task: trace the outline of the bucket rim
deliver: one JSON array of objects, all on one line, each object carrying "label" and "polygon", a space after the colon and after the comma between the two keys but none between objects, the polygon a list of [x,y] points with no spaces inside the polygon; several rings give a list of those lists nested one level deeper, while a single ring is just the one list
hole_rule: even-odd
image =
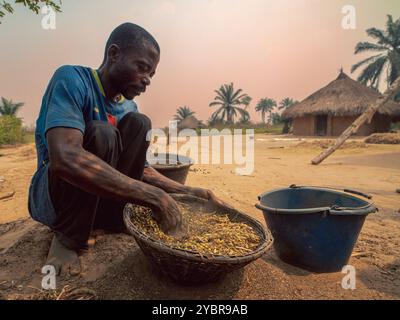
[{"label": "bucket rim", "polygon": [[[168,170],[175,170],[180,168],[189,167],[195,164],[195,160],[188,156],[175,153],[157,153],[157,156],[165,157],[166,159],[175,158],[179,161],[180,161],[180,163],[172,164],[167,163],[165,164],[161,163],[161,164],[157,162],[152,164],[149,160],[149,165],[154,168]],[[156,155],[152,152],[152,156]],[[180,160],[182,159],[183,161]]]},{"label": "bucket rim", "polygon": [[255,205],[257,209],[264,210],[278,214],[302,214],[321,213],[341,216],[342,215],[367,215],[374,212],[379,211],[373,202],[369,202],[365,200],[355,196],[347,193],[340,190],[334,190],[333,188],[319,187],[310,186],[310,187],[305,186],[300,187],[296,187],[296,189],[307,189],[327,191],[338,194],[353,198],[364,202],[366,205],[358,207],[343,207],[335,206],[327,207],[329,206],[312,208],[296,209],[289,209],[273,208],[265,205],[261,203],[263,197],[272,193],[288,190],[292,190],[294,188],[292,186],[287,188],[278,188],[265,192],[258,196],[259,203]]}]

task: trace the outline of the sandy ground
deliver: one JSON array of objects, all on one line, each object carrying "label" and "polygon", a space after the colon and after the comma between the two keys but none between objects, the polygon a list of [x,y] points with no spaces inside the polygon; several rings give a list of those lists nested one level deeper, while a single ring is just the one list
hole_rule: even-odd
[{"label": "sandy ground", "polygon": [[[210,188],[223,199],[238,209],[249,214],[265,224],[262,213],[254,207],[258,195],[269,190],[294,184],[301,185],[327,186],[354,189],[371,194],[380,211],[367,217],[350,262],[357,270],[356,290],[344,290],[341,286],[343,273],[314,274],[281,262],[272,249],[264,256],[241,270],[229,274],[220,282],[197,287],[180,286],[161,275],[149,264],[131,237],[125,234],[113,235],[97,235],[97,241],[82,259],[86,271],[81,276],[58,280],[58,291],[67,284],[77,287],[87,287],[95,291],[98,298],[115,299],[163,299],[167,298],[210,299],[400,299],[400,195],[394,191],[400,187],[400,145],[366,145],[358,140],[336,153],[318,166],[311,166],[309,161],[322,150],[319,146],[324,140],[315,140],[282,139],[283,136],[255,135],[255,170],[250,176],[239,176],[234,173],[235,165],[197,165],[192,167],[186,184]],[[28,219],[27,204],[27,194],[30,180],[36,166],[35,145],[23,145],[18,147],[0,148],[0,199],[14,190],[15,194],[11,197],[0,200],[0,298],[25,299],[52,298],[40,290],[41,270],[52,237],[49,230]]]}]

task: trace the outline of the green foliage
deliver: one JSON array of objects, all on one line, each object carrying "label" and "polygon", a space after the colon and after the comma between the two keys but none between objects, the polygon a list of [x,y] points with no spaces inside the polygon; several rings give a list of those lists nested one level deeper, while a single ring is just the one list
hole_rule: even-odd
[{"label": "green foliage", "polygon": [[271,118],[272,125],[275,125],[282,124],[284,121],[280,114],[276,112],[277,113],[272,113]]},{"label": "green foliage", "polygon": [[242,93],[242,89],[235,90],[232,82],[229,85],[227,84],[222,85],[218,90],[215,90],[216,96],[214,99],[214,101],[209,104],[210,107],[215,106],[220,107],[212,115],[210,120],[215,121],[220,120],[225,121],[229,124],[233,124],[235,118],[239,113],[242,120],[250,119],[249,113],[244,109],[240,107],[246,103],[250,103],[251,99],[246,93]]},{"label": "green foliage", "polygon": [[26,144],[33,143],[35,142],[35,134],[30,132],[25,132],[27,131],[23,130],[23,143],[28,143]]},{"label": "green foliage", "polygon": [[265,114],[268,113],[269,113],[269,119],[271,122],[271,116],[273,108],[277,106],[277,104],[275,100],[273,99],[267,98],[264,98],[260,99],[255,108],[257,112],[261,112],[262,118],[263,123],[265,123]]},{"label": "green foliage", "polygon": [[[41,6],[42,5],[46,5],[50,7],[56,12],[61,12],[61,0],[59,1],[60,5],[56,4],[54,1],[48,0],[14,0],[15,4],[22,5],[27,8],[31,11],[37,14],[39,13]],[[11,2],[7,1],[3,0],[3,1],[0,5],[0,19],[2,18],[4,17],[6,13],[10,14],[14,13],[14,7],[9,3]],[[0,20],[0,24],[1,24],[1,20]]]},{"label": "green foliage", "polygon": [[16,116],[16,114],[20,108],[25,104],[23,103],[13,103],[11,99],[9,100],[3,97],[1,97],[1,102],[2,104],[0,106],[0,115],[3,116],[5,115]]},{"label": "green foliage", "polygon": [[179,122],[180,122],[190,116],[194,115],[196,113],[189,108],[190,107],[185,106],[183,107],[179,107],[176,111],[176,115],[174,116],[174,120],[176,120]]},{"label": "green foliage", "polygon": [[11,144],[20,143],[24,141],[24,133],[22,127],[22,120],[14,116],[10,115],[6,115],[4,116],[0,116],[0,145],[7,144]]},{"label": "green foliage", "polygon": [[297,101],[292,99],[292,98],[287,97],[283,99],[282,99],[280,103],[279,102],[279,106],[278,109],[280,110],[285,109],[299,102]]},{"label": "green foliage", "polygon": [[360,42],[356,45],[355,54],[367,52],[374,52],[378,53],[359,62],[352,66],[351,72],[355,71],[362,66],[365,66],[358,78],[358,80],[364,84],[377,89],[381,81],[383,75],[388,86],[390,86],[400,75],[400,19],[394,21],[391,15],[387,15],[386,29],[382,30],[375,28],[366,29],[367,35],[376,40],[376,43],[364,42]]},{"label": "green foliage", "polygon": [[247,95],[244,97],[243,98],[241,102],[241,104],[245,106],[245,109],[247,109],[247,108],[250,104],[252,100],[253,99],[249,96]]}]

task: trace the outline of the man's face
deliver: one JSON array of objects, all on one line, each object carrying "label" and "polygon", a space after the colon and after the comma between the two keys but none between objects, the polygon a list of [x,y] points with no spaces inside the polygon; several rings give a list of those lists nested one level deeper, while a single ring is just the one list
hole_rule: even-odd
[{"label": "man's face", "polygon": [[110,75],[112,83],[112,86],[126,98],[130,100],[146,91],[147,86],[151,84],[151,79],[154,75],[159,62],[160,57],[155,47],[151,44],[146,43],[141,49],[129,49],[124,52],[119,52],[113,57],[111,57],[112,61],[110,68]]}]

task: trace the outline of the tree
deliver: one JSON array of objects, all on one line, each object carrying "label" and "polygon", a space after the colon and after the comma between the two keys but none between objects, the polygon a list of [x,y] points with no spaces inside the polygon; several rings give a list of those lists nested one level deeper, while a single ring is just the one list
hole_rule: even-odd
[{"label": "tree", "polygon": [[1,97],[2,103],[2,105],[0,105],[0,115],[5,116],[16,116],[16,114],[19,110],[19,109],[25,104],[21,102],[19,103],[13,103],[11,99],[9,100],[3,97]]},{"label": "tree", "polygon": [[249,96],[247,95],[242,99],[241,104],[245,106],[244,110],[245,109],[246,110],[250,104],[252,100],[253,99]]},{"label": "tree", "polygon": [[223,120],[220,119],[215,117],[212,114],[209,119],[207,121],[207,125],[211,127],[223,125]]},{"label": "tree", "polygon": [[[15,4],[22,5],[26,7],[31,11],[37,14],[39,13],[42,3],[42,5],[46,5],[50,7],[56,12],[61,12],[61,7],[53,1],[49,0],[14,0]],[[7,1],[3,1],[3,2],[0,6],[0,18],[4,17],[6,13],[8,13],[12,14],[14,11],[14,7]],[[61,0],[59,2],[61,5]],[[0,19],[0,23],[1,25],[1,21]]]},{"label": "tree", "polygon": [[[275,120],[273,117],[273,122],[274,124],[281,123],[283,122],[284,124],[282,131],[283,134],[289,133],[291,125],[291,120],[283,120],[280,114],[278,114],[279,118],[276,117]],[[279,104],[278,110],[286,109],[286,108],[290,107],[295,104],[299,102],[291,98],[287,97],[283,99],[282,99],[280,103]]]},{"label": "tree", "polygon": [[283,99],[282,99],[279,104],[278,110],[286,109],[287,108],[298,102],[298,101],[293,100],[292,98],[287,97]]},{"label": "tree", "polygon": [[388,88],[400,75],[400,19],[393,21],[392,15],[387,15],[386,30],[382,30],[375,28],[366,29],[367,35],[376,40],[377,43],[365,42],[360,42],[356,45],[355,54],[366,52],[378,52],[378,54],[369,57],[352,66],[351,72],[355,71],[362,66],[366,66],[362,71],[358,78],[358,81],[373,88],[378,89],[382,75],[384,75]]},{"label": "tree", "polygon": [[219,106],[219,108],[212,114],[211,118],[224,120],[226,118],[227,123],[232,124],[234,123],[234,119],[239,113],[242,118],[249,117],[248,111],[239,107],[243,104],[243,100],[248,94],[242,93],[242,89],[235,90],[232,82],[230,85],[226,84],[220,87],[220,89],[214,91],[217,95],[214,99],[214,101],[209,104],[210,107],[215,106]]},{"label": "tree", "polygon": [[269,120],[271,120],[271,115],[273,108],[277,106],[276,100],[268,98],[263,98],[261,99],[260,99],[256,106],[256,110],[257,112],[261,112],[262,118],[263,123],[265,124],[265,114],[268,113],[269,113]]},{"label": "tree", "polygon": [[173,119],[178,121],[178,123],[182,121],[190,116],[192,116],[196,113],[186,106],[182,107],[180,107],[176,110],[176,114]]},{"label": "tree", "polygon": [[241,116],[239,120],[239,123],[242,124],[249,124],[250,122],[250,115],[247,111],[248,110],[243,110],[245,111],[242,115],[241,113]]},{"label": "tree", "polygon": [[250,115],[247,111],[247,109],[250,104],[252,100],[252,99],[250,96],[246,95],[242,100],[241,102],[244,107],[245,113],[241,114],[241,117],[239,121],[242,124],[246,124],[250,123]]},{"label": "tree", "polygon": [[271,114],[271,117],[272,121],[271,121],[273,125],[277,125],[285,122],[284,121],[282,118],[281,114],[279,112],[275,112]]}]

